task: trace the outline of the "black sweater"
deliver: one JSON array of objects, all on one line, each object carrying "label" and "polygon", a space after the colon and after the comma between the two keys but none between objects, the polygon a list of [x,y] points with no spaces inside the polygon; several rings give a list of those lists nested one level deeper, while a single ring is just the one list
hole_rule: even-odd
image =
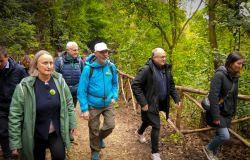
[{"label": "black sweater", "polygon": [[[36,106],[36,122],[35,126],[36,132],[36,136],[43,139],[48,139],[48,138],[50,123],[52,121],[56,131],[59,135],[60,125],[59,127],[60,121],[59,123],[60,109],[60,97],[54,81],[52,77],[48,83],[49,84],[46,84],[42,81],[38,79],[36,80],[35,85]],[[55,94],[53,94],[51,90],[55,90]]]}]

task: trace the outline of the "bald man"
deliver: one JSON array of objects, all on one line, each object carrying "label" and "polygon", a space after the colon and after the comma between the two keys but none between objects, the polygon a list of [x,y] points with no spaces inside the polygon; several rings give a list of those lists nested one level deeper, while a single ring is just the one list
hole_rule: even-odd
[{"label": "bald man", "polygon": [[151,160],[161,160],[158,146],[160,129],[160,120],[159,111],[163,111],[166,112],[166,117],[168,118],[170,102],[170,94],[176,104],[176,108],[181,106],[179,95],[177,93],[171,71],[171,65],[166,64],[166,52],[161,48],[155,48],[152,52],[152,56],[147,62],[143,68],[139,71],[132,83],[132,87],[134,95],[141,107],[141,111],[142,123],[140,127],[136,132],[139,140],[142,143],[147,142],[143,134],[145,130],[148,126],[152,126],[151,135]]}]

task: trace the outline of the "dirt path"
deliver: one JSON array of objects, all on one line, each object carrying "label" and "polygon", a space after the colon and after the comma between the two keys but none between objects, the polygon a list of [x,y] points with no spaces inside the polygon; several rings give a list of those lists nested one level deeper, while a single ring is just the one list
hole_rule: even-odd
[{"label": "dirt path", "polygon": [[[150,160],[150,132],[151,128],[147,128],[145,136],[146,134],[147,144],[140,144],[135,135],[136,130],[140,124],[140,114],[133,114],[133,109],[120,105],[121,107],[115,110],[116,118],[116,126],[113,132],[109,137],[105,139],[106,148],[102,150],[101,155],[101,160]],[[212,137],[214,131],[212,131],[196,134],[188,134],[183,138],[178,138],[173,130],[166,123],[162,123],[160,138],[160,151],[162,160],[207,160],[202,150],[202,146],[208,143],[210,138]],[[77,144],[73,144],[71,150],[68,154],[69,156],[68,160],[90,160],[90,152],[88,136],[88,129],[87,122],[79,117],[80,113],[79,107],[77,107],[78,123],[78,128],[76,140]],[[250,148],[247,147],[234,137],[232,136],[230,141],[224,144],[222,148],[219,156],[220,160],[250,160]],[[49,153],[48,151],[47,160],[51,159],[50,158]],[[0,160],[3,158],[0,155]]]},{"label": "dirt path", "polygon": [[[140,118],[139,114],[133,114],[132,108],[125,107],[120,105],[121,107],[115,111],[116,113],[116,127],[113,132],[109,137],[105,139],[106,148],[102,150],[101,155],[101,160],[149,160],[150,152],[150,127],[146,131],[147,144],[140,144],[135,135],[136,130],[140,124]],[[161,129],[160,148],[161,156],[162,160],[207,160],[202,150],[202,146],[208,143],[209,139],[212,135],[213,131],[204,133],[194,134],[185,135],[185,137],[181,139],[175,136],[174,132],[167,124],[163,124]],[[88,136],[88,132],[87,121],[86,121],[78,117],[78,135],[76,140],[77,144],[74,144],[69,154],[69,160],[90,160],[90,152]],[[250,149],[245,146],[239,141],[232,137],[232,140],[224,145],[221,150],[220,159],[225,160],[250,160]],[[79,106],[77,109],[77,113],[79,116]],[[178,142],[173,142],[176,140]]]}]

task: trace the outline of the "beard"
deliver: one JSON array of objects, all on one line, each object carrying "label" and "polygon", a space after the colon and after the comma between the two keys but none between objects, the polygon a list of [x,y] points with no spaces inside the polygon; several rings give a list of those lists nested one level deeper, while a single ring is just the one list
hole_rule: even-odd
[{"label": "beard", "polygon": [[98,63],[102,66],[104,66],[106,61],[106,59],[98,59]]}]

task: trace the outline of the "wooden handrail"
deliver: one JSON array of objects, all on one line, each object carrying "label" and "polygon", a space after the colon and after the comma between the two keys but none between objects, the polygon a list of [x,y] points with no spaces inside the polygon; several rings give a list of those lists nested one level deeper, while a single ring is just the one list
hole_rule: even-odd
[{"label": "wooden handrail", "polygon": [[[195,94],[206,95],[208,94],[208,92],[200,89],[195,89],[190,87],[182,86],[176,86],[176,89],[179,90],[186,92],[197,93]],[[238,95],[238,98],[241,100],[245,100],[250,101],[250,95],[240,95],[242,94]],[[134,77],[127,74],[123,72],[118,69],[117,68],[117,72],[122,75],[128,78],[133,79],[134,79]]]},{"label": "wooden handrail", "polygon": [[[195,103],[195,105],[199,107],[203,113],[204,111],[204,110],[199,102],[194,98],[190,95],[187,93],[193,93],[198,94],[203,96],[208,94],[208,92],[200,89],[194,89],[190,87],[180,86],[176,86],[176,89],[180,92],[183,101],[183,96],[187,97],[190,100]],[[181,135],[188,133],[199,132],[215,129],[211,127],[187,130],[183,129],[184,130],[180,130],[180,126],[182,107],[181,109],[177,109],[176,126],[169,118],[167,121],[174,129],[175,131]],[[135,111],[136,112],[135,102],[134,101],[134,96],[131,87],[130,80],[132,80],[135,78],[134,77],[124,73],[121,71],[117,69],[117,71],[120,77],[121,83],[121,90],[125,101],[127,102],[127,100],[125,94],[123,82],[123,77],[127,77],[130,93],[132,97],[132,104]],[[234,135],[241,141],[249,147],[250,147],[250,142],[242,137],[231,129],[228,130]],[[250,119],[250,116],[249,116],[242,118],[233,120],[232,123],[237,123],[248,120]],[[250,101],[250,95],[238,95],[238,98],[241,100]],[[164,117],[165,117],[165,115],[161,113]]]}]

